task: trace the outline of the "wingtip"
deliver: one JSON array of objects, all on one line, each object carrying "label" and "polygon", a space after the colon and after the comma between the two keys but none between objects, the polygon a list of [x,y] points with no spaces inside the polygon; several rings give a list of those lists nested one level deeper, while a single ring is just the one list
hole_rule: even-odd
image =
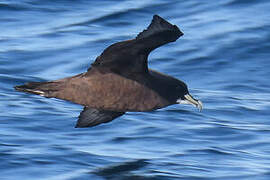
[{"label": "wingtip", "polygon": [[159,15],[155,14],[153,15],[153,19],[156,19],[161,18]]},{"label": "wingtip", "polygon": [[78,120],[76,124],[76,125],[73,127],[77,129],[80,128],[85,128],[89,126],[82,125],[78,123]]},{"label": "wingtip", "polygon": [[178,26],[172,24],[160,16],[156,14],[154,15],[153,16],[153,21],[159,21],[159,23],[161,23],[165,26],[166,26],[171,29],[174,29],[179,35],[179,37],[185,34],[178,28]]},{"label": "wingtip", "polygon": [[178,39],[180,37],[185,34],[177,27],[178,26],[172,24],[158,15],[156,13],[153,17],[151,22],[147,29],[146,29],[142,32],[137,35],[136,39],[141,39],[149,37],[158,33],[166,32],[170,32],[170,36],[172,36],[174,40]]},{"label": "wingtip", "polygon": [[[77,129],[80,128],[82,128],[89,127],[82,124],[81,125],[79,120],[75,123],[77,124],[73,127]],[[80,119],[80,116],[79,117]]]}]

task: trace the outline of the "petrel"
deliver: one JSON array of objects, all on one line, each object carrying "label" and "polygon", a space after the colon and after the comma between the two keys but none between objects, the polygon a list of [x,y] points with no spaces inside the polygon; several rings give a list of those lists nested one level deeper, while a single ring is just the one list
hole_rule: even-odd
[{"label": "petrel", "polygon": [[151,111],[171,105],[176,104],[192,104],[202,110],[202,102],[194,98],[190,95],[186,84],[182,81],[148,68],[148,57],[151,51],[165,44],[176,41],[183,34],[177,26],[171,24],[159,16],[154,14],[151,24],[147,28],[137,35],[134,39],[118,42],[106,48],[96,59],[89,69],[85,72],[74,76],[52,81],[44,82],[30,82],[23,85],[15,86],[16,90],[39,95],[49,98],[57,98],[73,102],[84,106],[84,110],[80,113],[79,118],[75,127],[81,128],[84,127],[92,127],[103,123],[107,123],[122,115],[126,112]]}]

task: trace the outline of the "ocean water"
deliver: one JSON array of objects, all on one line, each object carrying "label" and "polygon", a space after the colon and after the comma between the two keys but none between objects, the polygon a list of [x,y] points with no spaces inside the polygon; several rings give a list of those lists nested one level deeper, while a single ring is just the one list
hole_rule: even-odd
[{"label": "ocean water", "polygon": [[[64,0],[59,1],[25,0],[0,0],[0,175],[0,180],[29,179],[60,180],[82,180],[86,179],[109,180],[172,180],[176,179],[191,180],[270,180],[270,6],[270,1],[264,0],[190,1],[154,0],[134,1],[128,0],[120,1],[112,0],[108,1]],[[99,54],[109,45],[119,41],[133,38],[148,26],[154,14],[158,14],[174,24],[178,25],[185,35],[175,42],[162,47],[154,51],[149,58],[149,67],[176,77],[186,82],[193,96],[204,102],[204,110],[200,112],[192,106],[176,105],[152,112],[142,113],[128,113],[110,123],[91,128],[79,129],[73,127],[83,106],[56,99],[50,99],[14,91],[13,86],[32,81],[48,81],[74,75],[85,71]]]}]

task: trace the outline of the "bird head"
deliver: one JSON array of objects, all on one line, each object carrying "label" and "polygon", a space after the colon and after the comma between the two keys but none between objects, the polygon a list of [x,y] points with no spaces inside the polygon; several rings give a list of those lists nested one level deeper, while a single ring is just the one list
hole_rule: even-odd
[{"label": "bird head", "polygon": [[196,107],[201,111],[203,107],[203,105],[201,101],[196,99],[191,96],[188,90],[187,85],[183,82],[179,80],[178,79],[177,87],[176,85],[176,90],[175,90],[177,93],[178,97],[176,99],[176,103],[181,104],[190,104]]}]

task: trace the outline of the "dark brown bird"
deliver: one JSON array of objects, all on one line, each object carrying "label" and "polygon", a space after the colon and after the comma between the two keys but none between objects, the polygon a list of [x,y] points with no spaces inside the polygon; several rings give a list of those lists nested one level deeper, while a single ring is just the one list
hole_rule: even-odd
[{"label": "dark brown bird", "polygon": [[129,111],[150,111],[168,106],[173,104],[182,103],[192,104],[202,110],[202,105],[201,101],[195,99],[190,95],[186,83],[169,76],[150,69],[147,64],[148,56],[151,51],[165,44],[176,41],[183,34],[176,25],[173,25],[157,15],[154,15],[151,23],[146,30],[138,34],[136,38],[129,40],[116,43],[106,48],[87,71],[75,76],[53,81],[45,82],[30,82],[19,86],[15,86],[16,90],[35,94],[50,98],[56,98],[70,101],[84,106],[84,110],[81,113],[77,122],[76,127],[88,127],[95,126],[102,123],[107,123]]}]

